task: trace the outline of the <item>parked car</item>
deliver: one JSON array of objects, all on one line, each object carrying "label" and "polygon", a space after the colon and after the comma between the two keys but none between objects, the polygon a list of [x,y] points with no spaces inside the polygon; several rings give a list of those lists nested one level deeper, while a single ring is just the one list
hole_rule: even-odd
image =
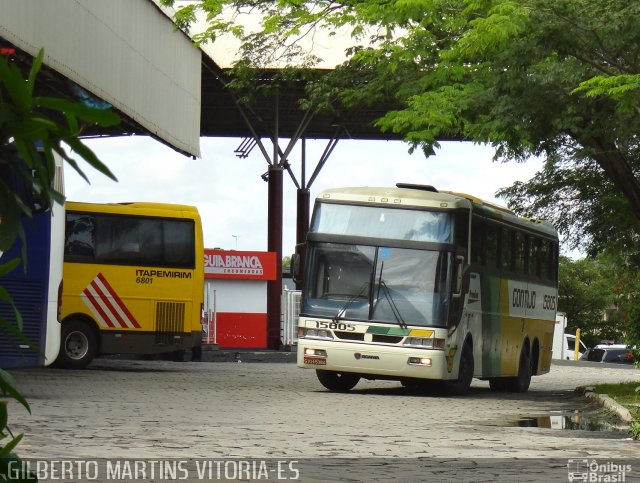
[{"label": "parked car", "polygon": [[587,350],[580,359],[595,362],[617,363],[626,364],[633,364],[635,360],[632,350],[624,344],[613,344],[609,345],[597,345],[594,347]]}]

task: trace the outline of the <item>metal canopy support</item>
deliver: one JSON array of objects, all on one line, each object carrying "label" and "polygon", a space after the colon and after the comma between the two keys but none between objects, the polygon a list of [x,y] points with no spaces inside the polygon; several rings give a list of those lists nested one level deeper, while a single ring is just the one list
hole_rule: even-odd
[{"label": "metal canopy support", "polygon": [[280,345],[280,324],[282,285],[282,248],[283,194],[283,169],[284,157],[279,160],[279,97],[276,91],[275,104],[273,142],[273,163],[269,166],[268,187],[268,251],[276,252],[276,279],[267,281],[267,348],[272,349],[278,349]]},{"label": "metal canopy support", "polygon": [[[341,128],[337,129],[325,149],[308,183],[306,181],[306,140],[303,136],[314,115],[311,110],[306,111],[284,151],[279,146],[279,97],[276,93],[273,131],[271,137],[273,144],[273,156],[269,155],[250,118],[238,101],[236,105],[252,136],[244,139],[234,153],[241,158],[247,157],[250,152],[257,144],[269,166],[268,172],[261,176],[268,182],[268,250],[276,253],[276,280],[267,282],[267,349],[279,349],[281,344],[280,340],[282,279],[283,201],[283,171],[286,169],[297,189],[297,208],[296,243],[303,243],[309,228],[310,205],[310,187],[325,164],[338,141]],[[300,138],[302,152],[301,181],[297,180],[288,161],[288,157]]]}]

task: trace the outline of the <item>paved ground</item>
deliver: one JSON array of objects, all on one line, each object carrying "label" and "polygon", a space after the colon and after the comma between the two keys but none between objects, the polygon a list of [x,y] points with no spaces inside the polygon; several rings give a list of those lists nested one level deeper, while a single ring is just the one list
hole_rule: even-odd
[{"label": "paved ground", "polygon": [[[107,458],[261,459],[268,458],[310,462],[322,457],[321,474],[303,475],[302,481],[362,481],[366,480],[417,481],[425,474],[424,465],[438,472],[455,465],[431,481],[444,481],[453,474],[452,481],[497,481],[497,476],[508,476],[503,481],[551,481],[546,471],[557,471],[566,480],[567,459],[635,459],[636,474],[627,472],[625,482],[640,474],[640,443],[617,431],[601,432],[518,426],[519,420],[548,427],[549,416],[590,414],[599,409],[574,391],[575,387],[601,382],[640,380],[640,371],[620,367],[553,365],[550,374],[534,378],[529,392],[522,395],[492,393],[485,381],[474,381],[470,394],[458,398],[409,391],[390,381],[361,381],[350,394],[335,394],[322,389],[313,372],[299,369],[293,364],[231,362],[224,363],[106,360],[95,361],[88,370],[31,369],[14,371],[17,384],[32,406],[31,416],[13,403],[10,408],[11,430],[26,434],[18,450],[21,457],[50,459]],[[353,465],[367,463],[366,467],[345,472],[344,457]],[[466,480],[455,475],[466,465],[474,476]],[[540,476],[531,473],[544,460]],[[519,463],[526,465],[525,470],[517,470]]]}]

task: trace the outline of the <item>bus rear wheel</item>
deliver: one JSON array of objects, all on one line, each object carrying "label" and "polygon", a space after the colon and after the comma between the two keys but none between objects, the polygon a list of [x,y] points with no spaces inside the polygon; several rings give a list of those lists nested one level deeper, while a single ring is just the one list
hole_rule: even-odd
[{"label": "bus rear wheel", "polygon": [[60,352],[56,363],[60,366],[69,369],[85,369],[95,356],[97,348],[97,338],[95,333],[90,326],[79,321],[71,321],[63,324],[62,328]]},{"label": "bus rear wheel", "polygon": [[529,388],[532,376],[532,368],[531,359],[527,350],[523,347],[520,357],[517,377],[509,378],[507,382],[507,389],[511,392],[522,393],[526,392]]},{"label": "bus rear wheel", "polygon": [[532,361],[527,350],[523,348],[519,360],[518,375],[514,377],[505,377],[491,378],[489,379],[490,389],[495,392],[504,392],[525,393],[529,388],[533,371]]},{"label": "bus rear wheel", "polygon": [[355,374],[323,370],[316,370],[316,374],[318,379],[323,386],[328,389],[335,392],[347,392],[357,385],[361,377]]}]

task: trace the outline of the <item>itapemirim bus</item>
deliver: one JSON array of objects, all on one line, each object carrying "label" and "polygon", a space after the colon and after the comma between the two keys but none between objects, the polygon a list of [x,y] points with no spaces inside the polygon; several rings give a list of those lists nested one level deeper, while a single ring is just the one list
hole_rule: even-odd
[{"label": "itapemirim bus", "polygon": [[67,202],[64,249],[61,345],[57,363],[68,368],[84,368],[98,354],[141,354],[176,353],[199,346],[202,338],[201,320],[204,282],[204,255],[201,222],[196,207],[156,203],[119,203],[99,204]]},{"label": "itapemirim bus", "polygon": [[454,395],[467,391],[473,378],[487,379],[493,391],[526,392],[532,376],[547,373],[550,368],[557,295],[558,239],[556,231],[548,222],[519,218],[506,209],[464,194],[438,191],[431,186],[400,184],[395,188],[341,188],[324,191],[317,197],[307,241],[294,258],[294,275],[303,286],[298,332],[297,366],[315,370],[320,383],[332,391],[349,391],[361,378],[399,380],[404,386],[417,387],[436,381]]}]

